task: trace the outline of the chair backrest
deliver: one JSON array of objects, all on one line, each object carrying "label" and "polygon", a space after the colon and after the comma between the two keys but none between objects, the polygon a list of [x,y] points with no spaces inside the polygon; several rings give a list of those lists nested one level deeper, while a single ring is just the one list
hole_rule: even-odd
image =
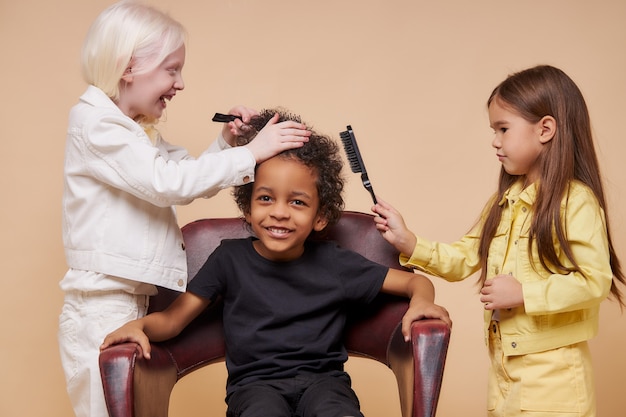
[{"label": "chair backrest", "polygon": [[[358,212],[344,211],[338,223],[327,228],[317,239],[331,240],[335,241],[341,246],[359,253],[371,260],[398,269],[402,269],[398,262],[398,252],[382,238],[375,227],[372,215]],[[188,248],[187,253],[189,277],[192,279],[208,257],[224,238],[242,238],[250,236],[251,232],[242,218],[225,218],[223,219],[204,219],[189,223],[182,228],[185,243]]]}]

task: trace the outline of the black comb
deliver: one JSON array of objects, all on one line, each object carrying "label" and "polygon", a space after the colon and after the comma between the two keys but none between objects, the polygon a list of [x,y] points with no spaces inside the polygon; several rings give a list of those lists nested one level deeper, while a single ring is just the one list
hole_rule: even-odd
[{"label": "black comb", "polygon": [[370,194],[375,205],[377,202],[372,185],[368,177],[366,169],[362,158],[352,129],[349,124],[346,131],[340,132],[340,137],[352,172],[357,173],[361,173],[362,184]]},{"label": "black comb", "polygon": [[217,113],[216,112],[212,119],[213,123],[214,122],[226,123],[234,121],[235,119],[239,119],[242,120],[241,116],[225,114]]}]

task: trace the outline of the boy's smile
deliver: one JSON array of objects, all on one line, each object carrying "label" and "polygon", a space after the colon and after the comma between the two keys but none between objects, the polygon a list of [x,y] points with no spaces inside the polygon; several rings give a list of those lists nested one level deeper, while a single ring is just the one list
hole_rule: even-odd
[{"label": "boy's smile", "polygon": [[328,224],[318,213],[320,204],[316,185],[317,174],[297,159],[278,156],[265,161],[258,166],[253,187],[250,211],[245,217],[259,240],[254,242],[255,249],[261,256],[274,261],[288,261],[298,258],[304,252],[304,242],[313,230],[320,231]]}]

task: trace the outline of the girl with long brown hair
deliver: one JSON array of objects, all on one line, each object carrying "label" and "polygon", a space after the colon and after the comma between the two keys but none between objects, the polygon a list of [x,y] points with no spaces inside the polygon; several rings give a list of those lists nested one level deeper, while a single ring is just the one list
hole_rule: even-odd
[{"label": "girl with long brown hair", "polygon": [[611,294],[622,307],[625,301],[617,285],[626,281],[611,240],[606,202],[586,104],[581,92],[571,78],[558,68],[542,65],[511,75],[495,88],[487,101],[490,123],[495,133],[492,144],[502,167],[497,191],[489,201],[476,225],[460,241],[450,244],[433,242],[413,234],[406,226],[400,213],[381,199],[373,209],[379,216],[374,219],[383,237],[400,251],[402,264],[451,281],[460,281],[479,271],[480,299],[484,306],[485,339],[491,359],[487,404],[489,417],[505,417],[527,415],[589,417],[596,416],[593,374],[587,341],[596,335],[598,330],[600,303]]}]

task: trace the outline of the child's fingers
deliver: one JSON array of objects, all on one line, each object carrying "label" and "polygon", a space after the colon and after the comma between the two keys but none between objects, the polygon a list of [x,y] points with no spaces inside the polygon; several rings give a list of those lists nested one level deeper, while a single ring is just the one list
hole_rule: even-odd
[{"label": "child's fingers", "polygon": [[375,212],[381,216],[385,218],[389,218],[392,217],[397,216],[397,214],[393,208],[382,200],[378,199],[378,196],[377,199],[378,204],[375,205]]},{"label": "child's fingers", "polygon": [[269,120],[268,121],[262,130],[274,125],[278,122],[279,118],[279,114],[277,113]]},{"label": "child's fingers", "polygon": [[240,136],[245,134],[251,130],[252,128],[248,125],[238,119],[235,119],[237,120],[228,123],[228,128],[231,133],[232,134],[236,136]]},{"label": "child's fingers", "polygon": [[123,337],[121,337],[115,332],[107,335],[100,346],[101,351],[113,345],[125,342],[127,339]]},{"label": "child's fingers", "polygon": [[423,319],[438,319],[442,321],[451,328],[452,326],[452,321],[447,310],[443,307],[433,304],[432,306],[419,313],[415,312],[411,314],[408,311],[402,319],[402,333],[406,342],[410,341],[412,322]]},{"label": "child's fingers", "polygon": [[[387,226],[387,219],[383,217],[374,217],[373,221],[375,222],[376,226],[381,226],[386,228]],[[377,211],[375,212],[379,214]]]},{"label": "child's fingers", "polygon": [[100,347],[100,351],[102,351],[113,345],[129,342],[133,342],[138,344],[141,350],[141,355],[147,359],[150,359],[151,346],[149,340],[146,335],[142,332],[139,334],[132,332],[127,332],[122,329],[109,334],[105,337]]},{"label": "child's fingers", "polygon": [[402,333],[404,337],[404,341],[408,343],[411,339],[411,328],[413,321],[414,320],[407,320],[403,319],[402,322]]},{"label": "child's fingers", "polygon": [[240,116],[241,116],[243,121],[239,123],[247,123],[250,121],[251,117],[255,116],[259,114],[257,110],[242,105],[238,105],[234,107],[229,111],[229,114]]},{"label": "child's fingers", "polygon": [[379,205],[385,209],[389,210],[390,209],[393,207],[385,200],[379,197],[377,197],[377,199],[378,205]]},{"label": "child's fingers", "polygon": [[139,344],[142,355],[144,358],[149,360],[151,357],[151,346],[149,342],[150,341],[145,340],[138,343]]},{"label": "child's fingers", "polygon": [[281,141],[307,141],[311,134],[306,125],[301,124],[293,122],[283,122],[275,126],[279,128],[278,132]]}]

